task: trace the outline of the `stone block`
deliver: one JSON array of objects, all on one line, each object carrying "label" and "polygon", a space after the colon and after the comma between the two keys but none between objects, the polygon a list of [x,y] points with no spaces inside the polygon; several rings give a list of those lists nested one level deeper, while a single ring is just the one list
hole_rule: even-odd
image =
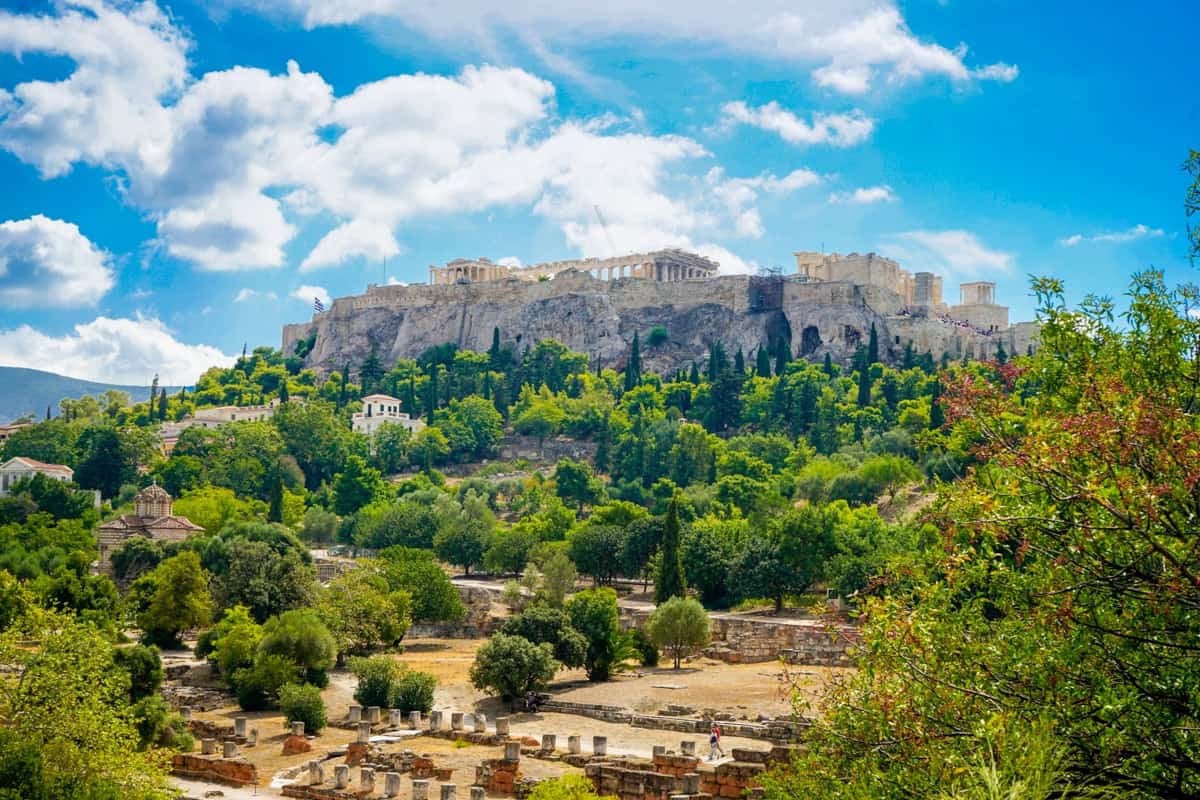
[{"label": "stone block", "polygon": [[442,729],[442,724],[443,712],[435,710],[430,712],[429,725],[431,731],[438,731]]},{"label": "stone block", "polygon": [[319,786],[324,784],[325,780],[324,769],[322,763],[317,760],[310,762],[308,770],[309,774],[309,784],[313,786]]},{"label": "stone block", "polygon": [[402,723],[402,719],[403,715],[401,710],[397,709],[390,709],[389,712],[388,724],[390,728],[399,728]]},{"label": "stone block", "polygon": [[247,734],[247,717],[239,715],[234,718],[234,735],[239,738],[245,738]]},{"label": "stone block", "polygon": [[247,746],[256,746],[258,737],[258,728],[251,728],[247,736]]},{"label": "stone block", "polygon": [[231,741],[225,741],[223,744],[223,758],[234,758],[237,754],[237,746],[235,742]]},{"label": "stone block", "polygon": [[408,714],[409,727],[414,730],[420,730],[422,719],[422,715],[420,711],[413,711]]},{"label": "stone block", "polygon": [[357,736],[356,743],[361,744],[366,744],[370,742],[371,732],[371,723],[366,721],[357,723]]},{"label": "stone block", "polygon": [[510,721],[508,717],[497,717],[495,720],[496,735],[506,737],[510,735]]},{"label": "stone block", "polygon": [[696,794],[700,792],[700,775],[697,773],[688,773],[683,776],[683,792],[686,794]]},{"label": "stone block", "polygon": [[334,769],[334,784],[336,789],[344,789],[348,787],[350,779],[349,772],[350,766],[343,764],[341,765],[336,765]]},{"label": "stone block", "polygon": [[386,772],[384,778],[384,797],[398,797],[401,791],[401,776],[399,772]]},{"label": "stone block", "polygon": [[303,721],[296,721],[291,723],[291,736],[305,736],[305,727]]},{"label": "stone block", "polygon": [[544,734],[542,737],[541,750],[548,752],[553,752],[556,748],[556,736],[553,734]]},{"label": "stone block", "polygon": [[361,767],[360,772],[359,787],[361,792],[368,793],[374,792],[375,788],[375,769],[368,767]]},{"label": "stone block", "polygon": [[452,783],[447,783],[441,785],[440,792],[440,800],[456,800],[456,785]]},{"label": "stone block", "polygon": [[348,721],[354,723],[360,722],[362,719],[362,706],[353,704],[348,707]]},{"label": "stone block", "polygon": [[517,762],[520,760],[521,750],[521,743],[518,741],[510,741],[505,743],[504,760],[510,762]]},{"label": "stone block", "polygon": [[380,722],[381,716],[381,708],[378,706],[371,706],[366,709],[366,721],[373,724]]},{"label": "stone block", "polygon": [[654,745],[652,749],[652,756],[656,758],[666,755],[666,747],[662,745]]},{"label": "stone block", "polygon": [[412,782],[412,800],[428,800],[429,788],[429,781],[425,779],[414,779]]},{"label": "stone block", "polygon": [[284,740],[282,751],[284,755],[292,755],[310,751],[313,747],[304,736],[297,736],[293,735]]},{"label": "stone block", "polygon": [[593,736],[593,754],[596,756],[607,756],[607,737],[603,736]]},{"label": "stone block", "polygon": [[581,736],[577,735],[568,735],[568,752],[571,754],[578,754],[582,752],[581,741]]},{"label": "stone block", "polygon": [[473,714],[473,730],[477,733],[486,733],[487,729],[487,718],[485,714],[476,712],[478,713]]},{"label": "stone block", "polygon": [[451,721],[451,730],[456,731],[460,731],[464,729],[464,712],[452,712],[450,717]]},{"label": "stone block", "polygon": [[479,786],[470,786],[470,800],[486,800],[486,791],[485,787]]},{"label": "stone block", "polygon": [[193,716],[193,709],[189,706],[184,706],[179,709],[181,717],[185,721],[190,721]]},{"label": "stone block", "polygon": [[201,739],[201,755],[215,755],[217,751],[217,746],[216,739],[210,738]]},{"label": "stone block", "polygon": [[680,746],[680,750],[683,755],[694,756],[696,752],[696,742],[693,740],[682,740]]}]

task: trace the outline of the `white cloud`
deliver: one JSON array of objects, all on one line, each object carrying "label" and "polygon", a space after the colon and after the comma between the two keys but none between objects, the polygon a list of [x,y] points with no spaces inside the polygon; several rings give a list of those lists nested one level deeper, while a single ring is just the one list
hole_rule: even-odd
[{"label": "white cloud", "polygon": [[297,299],[311,306],[315,298],[319,299],[323,306],[327,309],[331,307],[332,301],[330,294],[324,287],[313,285],[301,285],[296,290],[291,293],[290,297]]},{"label": "white cloud", "polygon": [[787,143],[802,145],[825,144],[840,147],[849,147],[865,141],[873,131],[874,121],[859,110],[837,114],[815,113],[811,123],[806,122],[774,101],[758,107],[750,107],[740,100],[724,104],[721,110],[725,123],[740,123],[778,134]]},{"label": "white cloud", "polygon": [[781,178],[769,173],[750,178],[726,178],[723,168],[713,167],[705,176],[703,190],[704,195],[713,199],[718,205],[708,226],[717,226],[723,216],[734,220],[734,232],[738,237],[759,238],[766,232],[756,204],[762,193],[780,196],[820,183],[822,179],[820,175],[808,169],[797,169]]},{"label": "white cloud", "polygon": [[[731,179],[718,200],[708,196],[690,165],[712,155],[692,138],[636,132],[637,121],[606,115],[578,121],[555,116],[555,86],[519,68],[465,67],[458,75],[397,75],[361,85],[340,98],[323,78],[290,61],[282,74],[242,67],[207,73],[190,82],[186,70],[187,41],[153,5],[136,6],[124,16],[104,5],[64,6],[57,17],[0,15],[0,51],[61,53],[76,65],[69,78],[49,85],[59,106],[96,105],[93,95],[111,96],[125,110],[136,100],[135,130],[102,142],[90,135],[75,141],[71,124],[22,138],[14,134],[56,110],[31,83],[21,84],[0,108],[0,145],[53,175],[79,162],[100,164],[113,172],[126,199],[157,224],[156,247],[211,271],[276,268],[287,261],[287,248],[301,230],[322,237],[300,263],[303,272],[358,257],[378,260],[403,251],[395,232],[414,217],[526,206],[561,229],[568,245],[589,256],[688,244],[719,229],[741,237],[763,235],[757,198],[788,193],[820,179],[801,169],[786,176]],[[814,117],[808,137],[849,144],[869,134],[872,123],[857,113]],[[142,59],[105,49],[109,38],[128,27],[131,41],[147,44]],[[59,41],[67,19],[87,46]],[[608,220],[607,233],[596,221],[597,206]],[[315,228],[330,218],[339,222],[333,231]],[[762,118],[763,109],[744,111]]]},{"label": "white cloud", "polygon": [[23,220],[11,220],[0,223],[0,306],[12,308],[93,306],[115,285],[109,255],[97,247],[72,223],[48,218],[40,214]]},{"label": "white cloud", "polygon": [[271,291],[261,291],[248,288],[242,288],[235,297],[234,302],[239,303],[249,302],[258,299],[265,301],[273,301],[278,299],[276,294]]},{"label": "white cloud", "polygon": [[508,256],[498,259],[496,263],[503,266],[518,268],[522,266],[521,260],[515,256]]},{"label": "white cloud", "polygon": [[[234,4],[271,13],[289,13],[300,18],[307,27],[393,20],[453,47],[475,46],[493,49],[506,32],[515,33],[545,59],[546,42],[566,47],[581,41],[606,39],[623,35],[699,49],[711,47],[811,68],[817,84],[844,93],[865,93],[879,76],[892,83],[939,75],[960,83],[976,80],[1013,80],[1017,68],[1004,64],[967,67],[965,44],[951,48],[916,37],[892,0],[757,0],[751,3],[730,3],[719,0],[662,0],[653,4],[634,0],[614,0],[604,3],[562,3],[546,0],[499,4],[485,0],[446,0],[435,5],[411,0],[230,0]],[[579,71],[571,61],[566,71]]]},{"label": "white cloud", "polygon": [[694,248],[697,253],[717,262],[720,266],[720,274],[750,274],[758,271],[759,266],[755,260],[746,261],[726,248],[713,244],[702,244]]},{"label": "white cloud", "polygon": [[187,82],[187,40],[153,2],[127,3],[119,8],[91,0],[63,0],[56,15],[22,15],[0,11],[0,51],[19,56],[32,52],[68,58],[77,65],[71,75],[58,82],[35,80],[16,85],[9,94],[0,90],[0,146],[35,166],[47,177],[62,175],[76,162],[112,167],[136,160],[154,164],[162,158],[161,146],[169,128],[168,113],[161,102],[179,92]]},{"label": "white cloud", "polygon": [[49,336],[27,325],[0,331],[0,357],[6,365],[41,369],[84,379],[123,384],[145,384],[149,377],[157,373],[164,384],[191,385],[204,370],[214,366],[229,366],[235,360],[212,346],[187,344],[177,340],[162,322],[155,318],[117,319],[98,317],[90,322],[75,325],[74,332],[58,337]]},{"label": "white cloud", "polygon": [[959,229],[940,231],[917,230],[897,234],[892,242],[886,248],[888,255],[897,258],[910,271],[929,271],[964,278],[978,278],[990,273],[1009,273],[1015,259],[1013,254],[988,248],[973,232]]},{"label": "white cloud", "polygon": [[898,200],[891,186],[885,185],[879,185],[871,187],[859,187],[850,192],[842,191],[834,192],[829,195],[829,202],[835,204],[854,204],[865,205],[883,202],[892,202]]},{"label": "white cloud", "polygon": [[1155,228],[1151,228],[1143,224],[1138,224],[1126,230],[1100,233],[1093,235],[1076,234],[1060,239],[1059,243],[1065,246],[1072,247],[1085,243],[1113,243],[1117,244],[1126,243],[1146,238],[1156,238],[1164,235],[1164,230]]},{"label": "white cloud", "polygon": [[300,265],[300,272],[307,272],[323,267],[339,264],[360,255],[370,261],[378,261],[399,254],[401,249],[387,225],[364,220],[355,220],[338,227],[323,237]]}]

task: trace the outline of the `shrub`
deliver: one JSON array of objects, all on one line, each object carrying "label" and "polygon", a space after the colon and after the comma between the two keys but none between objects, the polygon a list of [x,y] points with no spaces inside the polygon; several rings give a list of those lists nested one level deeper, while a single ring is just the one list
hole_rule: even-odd
[{"label": "shrub", "polygon": [[591,781],[579,775],[567,775],[561,777],[549,779],[538,783],[528,797],[528,800],[600,800]]},{"label": "shrub", "polygon": [[151,746],[171,748],[183,752],[190,752],[194,747],[194,740],[186,724],[180,715],[173,713],[159,694],[144,696],[131,707],[139,738],[139,747],[143,749]]},{"label": "shrub", "polygon": [[656,347],[665,343],[669,337],[667,329],[662,326],[655,326],[649,333],[646,340],[647,344],[652,347]]},{"label": "shrub", "polygon": [[301,685],[290,683],[283,686],[279,692],[279,705],[288,723],[303,722],[307,733],[315,734],[325,727],[327,722],[326,708],[321,696],[320,689],[310,684]]},{"label": "shrub", "polygon": [[128,672],[130,679],[130,700],[135,703],[143,698],[156,694],[163,678],[161,659],[157,647],[138,644],[128,648],[119,648],[114,651],[114,663]]},{"label": "shrub", "polygon": [[553,656],[553,650],[549,644],[535,644],[521,637],[497,633],[479,649],[470,671],[471,682],[477,689],[495,694],[507,700],[523,695],[527,692],[544,689],[560,666]]},{"label": "shrub", "polygon": [[282,655],[260,653],[252,666],[238,670],[233,676],[233,682],[239,705],[243,710],[254,711],[267,709],[277,702],[281,688],[288,683],[296,683],[300,678],[301,670],[293,661]]},{"label": "shrub", "polygon": [[630,633],[632,644],[636,648],[640,655],[640,662],[642,666],[650,667],[654,667],[658,665],[660,654],[658,648],[647,636],[643,630],[639,628],[635,628]]},{"label": "shrub", "polygon": [[414,670],[405,670],[399,681],[394,685],[389,707],[401,710],[403,712],[420,711],[427,714],[432,708],[434,693],[437,683],[436,677],[431,674]]},{"label": "shrub", "polygon": [[404,670],[403,666],[391,657],[379,655],[377,656],[353,658],[349,661],[349,668],[359,682],[353,696],[355,700],[364,707],[374,706],[391,707],[391,700],[398,682]]}]

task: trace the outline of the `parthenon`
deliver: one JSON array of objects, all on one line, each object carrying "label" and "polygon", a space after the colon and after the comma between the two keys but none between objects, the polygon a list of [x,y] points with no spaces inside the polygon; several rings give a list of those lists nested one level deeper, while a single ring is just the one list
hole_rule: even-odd
[{"label": "parthenon", "polygon": [[429,266],[429,284],[444,285],[465,282],[485,282],[509,280],[535,281],[548,279],[560,273],[572,270],[588,273],[600,280],[614,280],[622,278],[637,278],[668,282],[711,278],[718,274],[719,264],[700,255],[676,249],[663,249],[646,253],[639,253],[603,259],[589,258],[540,263],[525,267],[503,265],[486,258],[452,260],[443,267]]}]

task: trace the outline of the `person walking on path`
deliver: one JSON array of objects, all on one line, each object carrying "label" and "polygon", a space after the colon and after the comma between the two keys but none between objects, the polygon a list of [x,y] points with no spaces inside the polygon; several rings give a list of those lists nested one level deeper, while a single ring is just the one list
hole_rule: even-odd
[{"label": "person walking on path", "polygon": [[708,761],[715,761],[717,757],[724,758],[725,754],[720,744],[721,734],[719,727],[715,721],[711,727],[709,740],[710,750]]}]

